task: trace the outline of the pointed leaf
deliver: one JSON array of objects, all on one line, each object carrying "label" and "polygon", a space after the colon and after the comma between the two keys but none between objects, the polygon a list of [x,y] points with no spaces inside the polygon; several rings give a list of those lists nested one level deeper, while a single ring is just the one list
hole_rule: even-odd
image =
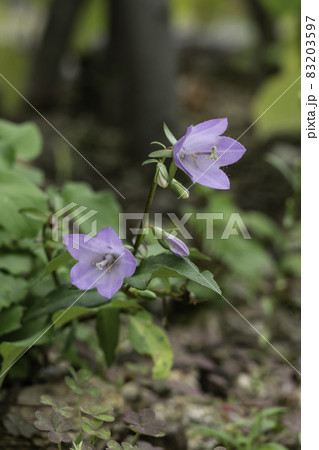
[{"label": "pointed leaf", "polygon": [[173,154],[173,150],[169,149],[165,150],[159,150],[152,152],[148,155],[151,158],[172,158]]},{"label": "pointed leaf", "polygon": [[104,353],[107,365],[111,366],[115,358],[116,347],[117,347],[119,336],[120,319],[119,316],[119,309],[111,308],[106,308],[99,311],[97,315],[96,326],[99,344],[102,349]]},{"label": "pointed leaf", "polygon": [[145,160],[142,164],[142,166],[143,166],[153,163],[158,163],[158,160],[156,159],[149,159]]},{"label": "pointed leaf", "polygon": [[163,125],[164,132],[167,138],[172,145],[176,145],[174,144],[178,141],[177,140],[169,129],[167,125],[166,124],[165,122]]},{"label": "pointed leaf", "polygon": [[182,258],[172,254],[167,253],[163,253],[146,258],[141,264],[133,276],[124,280],[125,282],[135,288],[137,283],[140,289],[146,289],[148,284],[152,278],[158,277],[163,278],[167,278],[172,277],[188,279],[195,282],[220,294],[221,290],[214,279],[213,274],[207,270],[201,272],[197,266],[187,258]]}]

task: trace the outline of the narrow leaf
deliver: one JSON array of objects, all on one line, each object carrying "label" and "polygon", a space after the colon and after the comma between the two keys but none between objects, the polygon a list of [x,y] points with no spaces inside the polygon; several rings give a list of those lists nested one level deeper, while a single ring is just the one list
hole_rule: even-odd
[{"label": "narrow leaf", "polygon": [[99,311],[97,315],[96,327],[99,343],[100,346],[104,353],[107,365],[111,366],[115,358],[115,353],[118,342],[119,336],[119,328],[120,324],[119,315],[119,309],[113,308],[106,308]]},{"label": "narrow leaf", "polygon": [[177,140],[169,129],[167,125],[166,124],[165,122],[163,125],[164,132],[167,138],[172,145],[176,145],[174,144],[178,141]]},{"label": "narrow leaf", "polygon": [[172,158],[173,154],[173,150],[171,149],[168,149],[164,150],[158,150],[150,153],[148,156],[152,158],[161,158],[165,157],[168,158]]},{"label": "narrow leaf", "polygon": [[142,164],[142,166],[153,163],[158,163],[158,160],[153,158],[154,159],[149,159],[145,160]]}]

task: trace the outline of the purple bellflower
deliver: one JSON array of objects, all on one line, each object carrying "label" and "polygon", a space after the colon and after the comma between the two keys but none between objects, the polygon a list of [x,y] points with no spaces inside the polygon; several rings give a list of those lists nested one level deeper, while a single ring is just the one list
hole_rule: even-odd
[{"label": "purple bellflower", "polygon": [[112,228],[108,227],[100,230],[95,238],[82,234],[64,235],[64,242],[69,253],[79,262],[72,267],[71,272],[71,283],[82,290],[97,288],[99,294],[107,298],[111,298],[121,287],[125,277],[129,277],[135,272],[137,265],[134,257],[131,252],[124,247],[120,238]]},{"label": "purple bellflower", "polygon": [[158,241],[161,246],[166,249],[169,250],[176,255],[181,257],[185,257],[189,256],[189,250],[185,243],[172,234],[170,234],[158,227],[150,226],[152,230],[154,235]]},{"label": "purple bellflower", "polygon": [[230,185],[228,176],[219,168],[235,163],[242,157],[246,150],[238,141],[228,137],[220,136],[227,128],[228,123],[227,118],[209,120],[198,125],[188,127],[185,135],[175,143],[173,150],[173,157],[176,165],[188,175],[194,183],[198,183],[202,185],[217,189],[229,189]]},{"label": "purple bellflower", "polygon": [[189,256],[189,250],[185,243],[176,237],[171,234],[165,233],[164,238],[166,241],[168,245],[170,251],[178,256],[185,257]]}]

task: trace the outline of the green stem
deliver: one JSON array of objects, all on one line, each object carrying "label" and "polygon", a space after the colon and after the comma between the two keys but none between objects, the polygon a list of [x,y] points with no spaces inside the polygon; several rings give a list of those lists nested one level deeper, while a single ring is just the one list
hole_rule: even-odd
[{"label": "green stem", "polygon": [[154,197],[157,185],[155,178],[154,177],[150,190],[145,207],[143,217],[140,226],[139,225],[140,234],[137,235],[137,238],[135,242],[133,253],[133,255],[137,255],[136,254],[140,245],[142,241],[143,235],[143,233],[148,216]]},{"label": "green stem", "polygon": [[175,175],[177,170],[177,167],[173,159],[172,161],[169,168],[169,180],[170,184]]},{"label": "green stem", "polygon": [[82,441],[82,423],[81,406],[81,396],[78,396],[78,400],[77,404],[78,412],[79,428],[79,432],[81,441]]},{"label": "green stem", "polygon": [[134,445],[137,441],[139,438],[141,434],[138,432],[137,431],[134,437],[133,437],[130,443],[132,445]]},{"label": "green stem", "polygon": [[[43,226],[42,231],[43,241],[43,245],[44,249],[48,262],[50,262],[52,258],[51,257],[51,253],[47,247],[46,244],[46,237],[45,235],[47,223],[46,222]],[[60,284],[56,270],[52,272],[52,277],[54,282],[56,286],[59,286]]]},{"label": "green stem", "polygon": [[57,445],[59,450],[61,450],[62,449],[61,444],[62,443],[58,443]]},{"label": "green stem", "polygon": [[167,329],[168,322],[167,315],[167,300],[166,296],[162,298],[162,325],[164,329]]}]

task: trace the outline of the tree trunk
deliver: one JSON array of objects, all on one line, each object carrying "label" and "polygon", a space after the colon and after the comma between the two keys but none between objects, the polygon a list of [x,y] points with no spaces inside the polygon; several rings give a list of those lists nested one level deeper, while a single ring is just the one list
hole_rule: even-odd
[{"label": "tree trunk", "polygon": [[133,150],[142,156],[147,154],[151,140],[163,140],[162,124],[164,120],[171,126],[174,119],[175,96],[174,87],[175,55],[169,25],[168,0],[110,0],[111,12],[111,62],[114,72],[122,82],[124,86],[122,101],[122,107],[125,112],[125,119],[130,131]]},{"label": "tree trunk", "polygon": [[37,107],[45,107],[50,105],[52,101],[56,98],[59,72],[61,60],[68,45],[70,37],[73,31],[75,22],[81,7],[83,0],[53,0],[48,16],[47,22],[42,40],[37,51],[33,67],[29,88],[29,98]]}]

